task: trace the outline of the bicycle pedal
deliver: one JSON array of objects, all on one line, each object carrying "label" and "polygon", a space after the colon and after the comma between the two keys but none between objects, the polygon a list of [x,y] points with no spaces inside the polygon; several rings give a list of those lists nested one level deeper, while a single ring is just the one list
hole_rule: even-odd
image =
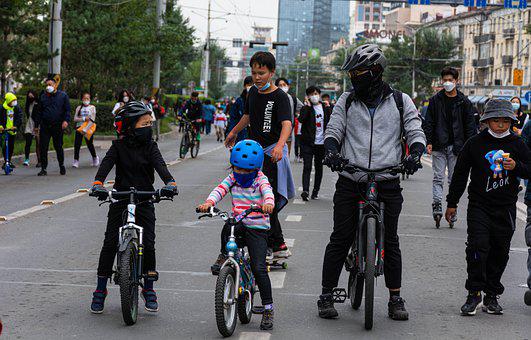
[{"label": "bicycle pedal", "polygon": [[343,303],[346,301],[347,297],[347,293],[345,289],[341,288],[334,288],[332,292],[332,297],[334,302],[337,303]]},{"label": "bicycle pedal", "polygon": [[148,271],[146,275],[145,274],[145,279],[148,281],[158,281],[159,277],[159,273],[156,271]]}]

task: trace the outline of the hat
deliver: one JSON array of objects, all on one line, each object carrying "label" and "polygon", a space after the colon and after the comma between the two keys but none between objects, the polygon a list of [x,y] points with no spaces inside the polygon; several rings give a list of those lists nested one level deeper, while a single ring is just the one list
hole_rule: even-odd
[{"label": "hat", "polygon": [[8,104],[15,100],[17,100],[17,99],[16,95],[10,92],[7,92],[5,95],[5,102]]},{"label": "hat", "polygon": [[481,118],[480,122],[493,118],[509,118],[515,121],[518,121],[514,113],[511,102],[507,100],[501,99],[492,99],[486,104],[484,113]]}]

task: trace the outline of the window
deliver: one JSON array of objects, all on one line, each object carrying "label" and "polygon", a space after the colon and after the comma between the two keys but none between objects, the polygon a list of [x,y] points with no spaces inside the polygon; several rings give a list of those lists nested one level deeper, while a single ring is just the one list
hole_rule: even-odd
[{"label": "window", "polygon": [[376,12],[374,12],[373,15],[373,21],[379,22],[380,20],[380,13]]},{"label": "window", "polygon": [[380,25],[378,24],[373,24],[372,27],[374,30],[379,30],[380,29]]},{"label": "window", "polygon": [[370,29],[370,24],[366,23],[365,25],[364,23],[364,29],[366,30]]},{"label": "window", "polygon": [[356,20],[361,21],[363,21],[364,17],[364,7],[362,6],[358,6],[358,19]]},{"label": "window", "polygon": [[365,14],[365,21],[370,21],[370,12],[366,11]]}]

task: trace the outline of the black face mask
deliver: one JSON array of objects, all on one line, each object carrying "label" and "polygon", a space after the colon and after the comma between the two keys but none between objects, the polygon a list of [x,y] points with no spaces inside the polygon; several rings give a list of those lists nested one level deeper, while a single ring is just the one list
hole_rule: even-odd
[{"label": "black face mask", "polygon": [[139,144],[146,144],[152,140],[152,128],[150,127],[141,127],[143,128],[138,128],[134,129],[133,136],[134,141]]},{"label": "black face mask", "polygon": [[369,102],[376,101],[381,97],[383,89],[383,85],[382,74],[374,76],[374,71],[370,71],[356,77],[351,78],[351,82],[356,95],[359,99],[365,102]]}]

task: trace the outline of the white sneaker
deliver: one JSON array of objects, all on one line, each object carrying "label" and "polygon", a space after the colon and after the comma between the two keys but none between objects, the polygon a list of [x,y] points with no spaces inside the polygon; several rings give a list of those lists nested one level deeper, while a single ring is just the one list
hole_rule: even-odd
[{"label": "white sneaker", "polygon": [[99,166],[100,162],[100,160],[98,156],[97,156],[93,158],[92,166],[95,167]]},{"label": "white sneaker", "polygon": [[24,166],[29,166],[30,160],[29,159],[25,159],[25,161],[23,163]]},{"label": "white sneaker", "polygon": [[72,164],[73,169],[74,168],[78,168],[79,166],[79,162],[78,160],[74,160]]}]

